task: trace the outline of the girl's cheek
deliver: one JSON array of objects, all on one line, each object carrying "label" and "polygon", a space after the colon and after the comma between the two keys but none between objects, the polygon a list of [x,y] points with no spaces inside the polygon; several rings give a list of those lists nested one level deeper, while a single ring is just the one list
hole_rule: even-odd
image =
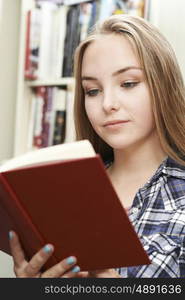
[{"label": "girl's cheek", "polygon": [[91,105],[88,101],[88,103],[85,103],[85,107],[86,113],[89,119],[93,118],[93,115],[94,117],[96,113],[96,109],[95,106]]}]

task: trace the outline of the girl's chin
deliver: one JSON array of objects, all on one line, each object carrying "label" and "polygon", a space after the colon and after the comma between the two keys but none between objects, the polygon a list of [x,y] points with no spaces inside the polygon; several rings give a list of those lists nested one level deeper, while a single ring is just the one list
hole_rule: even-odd
[{"label": "girl's chin", "polygon": [[125,144],[121,143],[118,143],[107,141],[106,142],[109,146],[115,150],[122,150],[126,149],[129,145],[124,143]]},{"label": "girl's chin", "polygon": [[135,142],[133,141],[124,139],[124,142],[117,139],[118,140],[111,139],[113,140],[109,139],[104,139],[104,140],[109,146],[115,150],[126,150],[128,148],[133,147],[131,146],[135,144]]},{"label": "girl's chin", "polygon": [[135,142],[134,139],[127,135],[126,137],[126,134],[123,138],[123,135],[115,136],[108,136],[110,137],[106,136],[100,135],[102,140],[103,140],[112,148],[116,150],[122,150],[127,148],[131,146],[136,143]]}]

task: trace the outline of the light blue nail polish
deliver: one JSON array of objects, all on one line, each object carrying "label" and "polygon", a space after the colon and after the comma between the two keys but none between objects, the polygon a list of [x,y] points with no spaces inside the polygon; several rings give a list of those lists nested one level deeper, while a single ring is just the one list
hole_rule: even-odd
[{"label": "light blue nail polish", "polygon": [[76,273],[80,271],[80,267],[79,266],[75,266],[71,271],[74,273]]},{"label": "light blue nail polish", "polygon": [[11,240],[13,236],[13,234],[10,230],[9,235],[9,239]]},{"label": "light blue nail polish", "polygon": [[75,261],[74,257],[70,256],[72,257],[68,257],[67,260],[66,258],[67,264],[69,264],[69,265],[74,263]]},{"label": "light blue nail polish", "polygon": [[47,253],[51,252],[52,249],[50,245],[46,245],[43,249],[45,253]]}]

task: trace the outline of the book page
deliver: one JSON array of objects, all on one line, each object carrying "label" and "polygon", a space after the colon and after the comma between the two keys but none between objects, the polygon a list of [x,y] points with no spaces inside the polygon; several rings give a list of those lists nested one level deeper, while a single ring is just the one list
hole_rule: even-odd
[{"label": "book page", "polygon": [[3,164],[0,168],[0,172],[11,170],[20,167],[34,165],[44,162],[61,161],[61,160],[70,159],[82,158],[89,157],[94,157],[96,154],[91,144],[88,140],[83,140],[79,141],[57,145],[52,146],[32,151],[12,159]]}]

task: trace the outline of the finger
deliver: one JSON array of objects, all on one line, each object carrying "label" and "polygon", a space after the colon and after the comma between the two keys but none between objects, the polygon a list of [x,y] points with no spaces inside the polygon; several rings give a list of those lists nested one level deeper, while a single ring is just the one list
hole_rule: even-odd
[{"label": "finger", "polygon": [[49,244],[47,244],[34,255],[27,265],[25,269],[25,272],[28,277],[32,277],[36,275],[40,272],[40,270],[52,254],[54,250],[54,249],[53,245]]},{"label": "finger", "polygon": [[12,254],[15,267],[18,267],[23,264],[24,261],[25,263],[25,257],[24,252],[21,246],[18,236],[14,231],[10,231],[9,234],[9,241],[11,252]]},{"label": "finger", "polygon": [[76,257],[72,256],[71,256],[66,259],[63,260],[45,272],[43,273],[41,277],[52,278],[60,277],[66,273],[68,271],[75,265],[77,261]]},{"label": "finger", "polygon": [[90,276],[90,277],[101,278],[120,278],[120,276],[116,270],[114,269],[104,269],[100,270],[92,271],[89,272]]},{"label": "finger", "polygon": [[73,268],[68,272],[63,275],[62,278],[66,278],[81,277],[79,276],[80,268],[79,266],[78,266],[76,266]]},{"label": "finger", "polygon": [[71,272],[69,272],[63,276],[61,277],[64,278],[68,278],[72,277],[81,278],[89,278],[90,276],[89,277],[89,272],[86,271],[80,272],[80,269],[79,271],[75,269],[76,270],[72,269]]}]

